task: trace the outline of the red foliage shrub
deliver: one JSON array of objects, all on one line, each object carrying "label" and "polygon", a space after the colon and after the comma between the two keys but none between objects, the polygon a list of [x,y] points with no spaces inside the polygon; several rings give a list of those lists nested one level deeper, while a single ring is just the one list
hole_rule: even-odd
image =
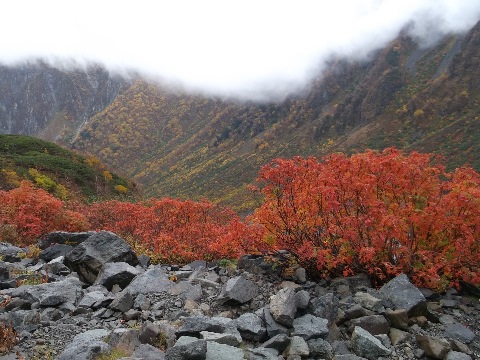
[{"label": "red foliage shrub", "polygon": [[127,202],[111,201],[102,202],[91,205],[88,209],[88,218],[95,228],[113,231],[131,242],[134,247],[139,247],[154,257],[156,261],[176,262],[180,263],[202,258],[207,260],[225,258],[234,258],[254,249],[260,244],[257,226],[247,226],[231,211],[227,209],[222,209],[208,202],[181,201],[167,198],[159,200],[151,200],[143,204],[135,204]]},{"label": "red foliage shrub", "polygon": [[21,245],[29,245],[35,243],[39,237],[52,231],[62,230],[65,231],[80,231],[86,229],[88,224],[85,217],[81,214],[67,209],[64,202],[54,197],[44,190],[40,189],[35,189],[31,183],[24,180],[18,188],[7,191],[0,191],[0,240],[12,242]]},{"label": "red foliage shrub", "polygon": [[348,275],[366,271],[377,281],[382,282],[402,272],[408,274],[417,285],[438,289],[455,283],[460,279],[480,284],[480,175],[468,168],[459,169],[453,174],[447,173],[431,154],[412,153],[408,155],[390,147],[382,152],[369,151],[349,157],[339,154],[328,156],[320,162],[314,158],[277,159],[262,168],[259,177],[260,189],[264,196],[264,202],[254,213],[251,220],[266,227],[265,240],[295,253],[304,266],[316,269],[322,275]]}]

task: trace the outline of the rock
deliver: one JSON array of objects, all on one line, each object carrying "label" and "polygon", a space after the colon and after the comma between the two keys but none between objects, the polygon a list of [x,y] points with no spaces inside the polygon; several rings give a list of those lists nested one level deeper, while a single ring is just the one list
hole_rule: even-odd
[{"label": "rock", "polygon": [[295,293],[295,301],[297,308],[298,309],[302,309],[302,310],[307,308],[309,304],[310,299],[310,295],[308,291],[304,290],[301,290]]},{"label": "rock", "polygon": [[328,320],[322,318],[316,317],[310,314],[303,315],[305,316],[297,318],[293,321],[293,335],[302,337],[303,339],[308,340],[318,338],[324,338],[328,335],[329,331],[328,326]]},{"label": "rock", "polygon": [[305,284],[307,280],[306,274],[306,270],[302,267],[300,267],[296,269],[293,276],[293,279],[297,282],[301,284]]},{"label": "rock", "polygon": [[165,358],[165,353],[151,345],[147,344],[141,344],[141,345],[137,347],[135,351],[133,352],[132,356],[134,359],[137,358],[144,360],[164,360]]},{"label": "rock", "polygon": [[176,332],[176,336],[198,336],[203,331],[215,332],[220,333],[230,332],[229,330],[235,327],[235,326],[231,319],[219,317],[194,316],[190,316],[183,319],[182,325]]},{"label": "rock", "polygon": [[309,348],[310,354],[310,356],[321,359],[332,359],[333,357],[333,349],[330,343],[327,341],[323,339],[317,338],[319,339],[312,339],[307,341],[307,344]]},{"label": "rock", "polygon": [[5,323],[12,324],[14,328],[17,333],[21,333],[23,331],[31,332],[36,330],[40,324],[40,315],[39,311],[35,310],[17,310],[4,314],[0,314],[0,321],[3,321]]},{"label": "rock", "polygon": [[369,311],[364,308],[360,305],[358,304],[354,304],[354,305],[345,310],[344,319],[342,320],[349,320],[358,318],[372,314],[373,313]]},{"label": "rock", "polygon": [[390,325],[383,315],[371,315],[370,316],[366,316],[351,320],[350,323],[352,327],[358,326],[366,330],[373,335],[384,334],[388,334],[390,329]]},{"label": "rock", "polygon": [[97,309],[97,308],[106,306],[112,302],[113,298],[109,297],[106,296],[102,291],[98,290],[94,291],[92,291],[88,293],[82,298],[78,304],[79,309],[80,308],[90,308]]},{"label": "rock", "polygon": [[391,326],[395,328],[407,331],[409,330],[409,324],[408,326],[409,321],[408,314],[406,309],[398,309],[396,310],[388,310],[385,312],[385,316],[388,320],[389,321]]},{"label": "rock", "polygon": [[136,348],[140,345],[138,334],[138,330],[125,328],[119,328],[115,329],[110,333],[108,343],[112,348],[115,348],[124,352],[127,354],[132,354]]},{"label": "rock", "polygon": [[248,254],[243,256],[238,260],[237,265],[237,269],[242,269],[250,273],[255,274],[264,274],[273,272],[273,262],[269,262],[265,261],[264,255],[252,255]]},{"label": "rock", "polygon": [[201,334],[201,338],[207,341],[213,341],[217,343],[222,344],[228,345],[236,347],[240,345],[242,341],[242,337],[231,333],[220,333],[205,331],[201,331],[200,334]]},{"label": "rock", "polygon": [[69,245],[63,244],[53,244],[52,246],[48,247],[40,252],[39,257],[39,259],[46,261],[44,262],[49,262],[61,256],[65,256],[73,250],[73,247]]},{"label": "rock", "polygon": [[45,271],[51,278],[53,274],[54,275],[66,276],[70,274],[71,273],[70,269],[66,266],[65,266],[63,262],[64,260],[64,256],[60,256],[52,260],[45,265]]},{"label": "rock", "polygon": [[270,348],[258,347],[259,348],[251,349],[247,349],[245,358],[249,360],[278,360],[279,358],[279,352],[274,349]]},{"label": "rock", "polygon": [[355,302],[360,305],[364,308],[377,312],[380,312],[385,309],[383,307],[382,300],[377,298],[373,296],[368,293],[362,292],[357,292],[354,297]]},{"label": "rock", "polygon": [[207,342],[207,351],[205,359],[208,360],[226,360],[224,359],[233,360],[244,360],[244,350],[231,346],[214,342]]},{"label": "rock", "polygon": [[272,348],[276,350],[280,353],[282,353],[288,346],[290,342],[290,338],[287,335],[283,334],[279,334],[271,338],[262,344],[262,347],[267,348]]},{"label": "rock", "polygon": [[88,232],[71,232],[55,231],[57,232],[52,232],[48,234],[41,238],[38,242],[39,247],[43,250],[55,244],[60,244],[67,245],[75,247],[97,232],[92,231]]},{"label": "rock", "polygon": [[133,298],[129,291],[123,291],[119,293],[118,293],[113,300],[109,306],[111,309],[120,311],[124,313],[131,309],[133,305]]},{"label": "rock", "polygon": [[470,329],[459,323],[454,322],[456,323],[447,324],[445,327],[444,337],[460,341],[468,344],[473,341],[475,335]]},{"label": "rock", "polygon": [[148,270],[142,274],[137,275],[127,287],[122,291],[128,291],[134,298],[140,294],[147,294],[167,292],[174,285],[169,279],[164,271],[160,267],[156,267]]},{"label": "rock", "polygon": [[151,322],[147,321],[148,322],[145,322],[140,330],[138,338],[141,344],[149,344],[153,346],[158,345],[159,340],[159,336],[161,333],[161,331],[159,327]]},{"label": "rock", "polygon": [[313,316],[314,315],[318,317],[328,319],[328,324],[330,325],[336,322],[338,316],[339,302],[339,298],[332,293],[328,293],[310,301],[311,302]]},{"label": "rock", "polygon": [[309,348],[306,342],[303,337],[297,336],[293,336],[291,339],[290,344],[287,350],[286,349],[286,353],[288,357],[293,356],[307,357],[310,353]]},{"label": "rock", "polygon": [[445,360],[471,360],[472,358],[468,355],[462,352],[450,351],[450,353],[449,351],[444,359]]},{"label": "rock", "polygon": [[408,332],[403,331],[396,328],[391,328],[389,332],[389,337],[391,342],[394,346],[404,341],[408,338]]},{"label": "rock", "polygon": [[173,347],[169,348],[165,354],[165,360],[205,360],[207,353],[207,342],[204,340],[200,340],[196,338],[184,336],[179,338],[177,342]]},{"label": "rock", "polygon": [[21,258],[19,254],[23,253],[24,254],[26,252],[25,249],[20,248],[4,242],[0,242],[0,256],[4,262],[15,263],[20,262]]},{"label": "rock", "polygon": [[112,290],[113,285],[118,284],[123,290],[133,279],[142,272],[125,262],[110,262],[104,264],[104,265],[98,274],[96,279],[93,285],[102,285],[110,291]]},{"label": "rock", "polygon": [[426,300],[422,293],[411,283],[405,274],[401,274],[388,282],[379,291],[379,295],[388,301],[393,305],[393,310],[400,309],[406,309],[409,317],[427,314]]},{"label": "rock", "polygon": [[429,356],[435,359],[443,359],[447,354],[450,350],[450,343],[445,339],[424,335],[416,335],[417,342],[423,351]]},{"label": "rock", "polygon": [[111,332],[103,329],[93,329],[95,330],[90,330],[77,335],[73,339],[73,341],[68,344],[65,349],[56,360],[93,360],[97,355],[108,353],[110,350],[110,346],[103,341]]},{"label": "rock", "polygon": [[270,297],[270,302],[269,307],[272,315],[276,322],[286,326],[292,326],[297,310],[297,301],[294,290],[290,288],[282,289],[274,295]]},{"label": "rock", "polygon": [[52,283],[45,283],[37,285],[26,285],[13,289],[4,290],[5,294],[9,295],[13,297],[18,297],[31,303],[38,303],[41,305],[46,307],[55,306],[66,303],[76,304],[82,295],[82,284],[76,277],[69,277],[64,280]]},{"label": "rock", "polygon": [[235,325],[240,333],[243,339],[257,342],[264,341],[266,336],[266,329],[261,318],[257,315],[252,313],[245,313],[235,320],[234,321]]},{"label": "rock", "polygon": [[193,285],[187,281],[180,281],[172,286],[168,291],[169,294],[177,296],[185,300],[199,300],[202,296],[202,290],[201,285]]},{"label": "rock", "polygon": [[356,355],[370,359],[375,360],[379,358],[379,357],[388,356],[391,354],[391,350],[385,347],[380,341],[367,331],[359,327],[355,327],[352,336],[351,341],[353,350]]},{"label": "rock", "polygon": [[222,304],[242,304],[247,302],[251,300],[257,296],[258,292],[258,287],[253,281],[249,280],[242,276],[238,276],[228,280],[217,301]]},{"label": "rock", "polygon": [[150,261],[151,261],[150,257],[144,254],[140,254],[142,255],[138,256],[139,265],[143,267],[144,268],[148,268],[149,264],[150,266]]},{"label": "rock", "polygon": [[113,233],[105,231],[101,231],[92,235],[73,249],[65,258],[64,262],[72,271],[76,271],[82,280],[90,284],[94,283],[98,274],[106,263],[111,262],[125,262],[134,266],[138,264],[137,257],[129,245],[124,240]]},{"label": "rock", "polygon": [[289,329],[284,326],[276,322],[270,312],[270,311],[269,307],[265,307],[263,310],[263,317],[265,324],[267,332],[268,337],[272,337],[279,334],[289,334]]}]

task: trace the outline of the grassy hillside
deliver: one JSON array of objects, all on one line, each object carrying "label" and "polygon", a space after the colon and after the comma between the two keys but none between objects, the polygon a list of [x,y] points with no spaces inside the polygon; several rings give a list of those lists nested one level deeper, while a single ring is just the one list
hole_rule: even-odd
[{"label": "grassy hillside", "polygon": [[0,189],[7,190],[16,187],[23,180],[28,180],[34,183],[38,188],[43,188],[58,197],[64,199],[70,199],[89,200],[97,198],[128,196],[137,194],[134,183],[108,171],[106,167],[93,157],[85,158],[50,142],[27,136],[19,135],[0,135]]}]

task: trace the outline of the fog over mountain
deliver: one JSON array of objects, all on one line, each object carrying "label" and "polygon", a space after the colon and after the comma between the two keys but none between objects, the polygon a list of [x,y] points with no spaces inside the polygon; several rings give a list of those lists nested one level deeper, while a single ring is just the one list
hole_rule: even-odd
[{"label": "fog over mountain", "polygon": [[119,73],[137,72],[151,79],[192,91],[220,96],[254,100],[283,99],[286,95],[303,90],[332,58],[345,58],[353,60],[368,59],[372,52],[383,47],[402,31],[408,32],[423,46],[429,46],[445,34],[466,32],[480,20],[480,2],[476,0],[401,0],[273,1],[152,1],[99,1],[25,0],[2,2],[1,7],[4,16],[0,25],[0,62],[8,65],[40,57],[60,66],[82,65],[91,61],[98,62]]}]

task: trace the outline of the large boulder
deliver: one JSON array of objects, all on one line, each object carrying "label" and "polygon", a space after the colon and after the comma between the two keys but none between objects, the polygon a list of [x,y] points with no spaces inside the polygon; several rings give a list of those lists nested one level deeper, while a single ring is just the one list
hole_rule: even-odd
[{"label": "large boulder", "polygon": [[290,288],[285,289],[281,289],[277,294],[271,296],[270,301],[270,311],[275,321],[283,325],[288,326],[292,326],[297,310],[297,301],[294,290]]},{"label": "large boulder", "polygon": [[55,231],[57,232],[52,232],[46,235],[39,240],[38,245],[42,250],[47,248],[55,244],[63,244],[72,246],[76,246],[84,241],[97,232],[92,231],[86,232],[73,232]]},{"label": "large boulder", "polygon": [[106,263],[99,273],[96,280],[94,284],[97,285],[102,285],[110,291],[112,290],[113,285],[117,284],[123,289],[138,275],[142,272],[138,270],[138,269],[124,262],[111,262]]},{"label": "large boulder", "polygon": [[127,291],[134,297],[140,294],[147,294],[168,292],[174,284],[169,279],[165,272],[159,267],[154,268],[150,269],[143,273],[136,276],[131,282],[123,291]]},{"label": "large boulder", "polygon": [[219,303],[232,304],[242,304],[247,302],[255,298],[258,294],[258,287],[253,281],[249,280],[242,276],[238,276],[228,280],[217,300]]},{"label": "large boulder", "polygon": [[93,329],[77,335],[73,338],[72,342],[68,344],[64,350],[57,359],[60,360],[93,360],[101,354],[109,353],[111,347],[104,341],[109,335],[111,332],[103,329]]},{"label": "large boulder", "polygon": [[401,274],[388,282],[379,291],[379,295],[392,305],[393,310],[400,309],[406,309],[409,317],[428,314],[426,300],[425,298],[418,288],[413,285],[405,274]]},{"label": "large boulder", "polygon": [[92,235],[73,249],[65,258],[64,262],[72,271],[76,271],[82,280],[90,284],[94,283],[98,274],[106,263],[113,262],[125,262],[133,266],[138,265],[138,260],[132,249],[127,242],[113,233],[105,231],[101,231]]},{"label": "large boulder", "polygon": [[44,262],[49,262],[61,256],[65,256],[70,253],[73,249],[73,247],[69,245],[63,244],[53,244],[53,245],[40,252],[39,257],[39,259],[46,261]]}]

